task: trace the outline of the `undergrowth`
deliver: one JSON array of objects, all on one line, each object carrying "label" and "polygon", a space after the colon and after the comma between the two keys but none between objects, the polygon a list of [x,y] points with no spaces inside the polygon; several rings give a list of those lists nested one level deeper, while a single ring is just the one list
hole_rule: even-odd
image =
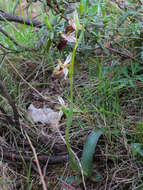
[{"label": "undergrowth", "polygon": [[[0,91],[0,108],[4,109],[6,113],[1,110],[0,115],[0,126],[1,161],[0,165],[3,169],[0,175],[0,188],[5,189],[42,189],[41,181],[33,153],[26,137],[27,133],[35,148],[46,184],[48,189],[76,189],[99,190],[106,189],[133,190],[142,189],[143,185],[142,161],[143,151],[143,121],[142,117],[143,111],[142,97],[143,93],[143,49],[142,45],[143,35],[142,31],[143,27],[143,5],[141,1],[101,1],[81,1],[77,2],[61,1],[51,1],[51,7],[46,5],[46,1],[29,1],[29,4],[24,1],[0,1],[1,10],[2,9],[9,13],[14,13],[30,19],[34,17],[44,25],[40,28],[12,22],[6,20],[0,22],[0,27],[13,37],[18,44],[2,33],[0,36],[0,79],[5,86],[8,93],[14,101],[19,114],[19,118],[20,126],[13,125],[6,119],[5,115],[14,120],[13,110],[9,104],[7,97],[3,94],[3,90]],[[28,117],[28,108],[31,103],[38,108],[47,107],[57,111],[61,110],[63,115],[59,123],[60,127],[58,132],[53,132],[47,124],[35,123]],[[73,32],[69,19],[74,16],[75,34],[75,42],[68,41],[65,47],[60,49],[59,47],[64,46],[63,42],[64,36]],[[70,66],[66,67],[63,63],[69,55],[71,55]],[[54,76],[55,67],[59,64],[61,66],[58,74]],[[64,74],[60,72],[67,68],[69,73],[65,81]],[[59,102],[59,95],[65,102]],[[61,160],[57,161],[58,156]]]}]

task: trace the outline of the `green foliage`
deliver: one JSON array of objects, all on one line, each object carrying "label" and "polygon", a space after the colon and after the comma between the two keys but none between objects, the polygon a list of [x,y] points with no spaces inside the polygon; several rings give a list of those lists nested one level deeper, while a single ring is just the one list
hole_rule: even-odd
[{"label": "green foliage", "polygon": [[[134,0],[126,1],[127,5],[120,6],[118,1],[89,0],[71,1],[50,0],[51,7],[46,5],[46,1],[28,1],[29,11],[28,16],[30,20],[33,17],[46,25],[40,28],[13,23],[0,21],[1,27],[21,45],[19,46],[3,34],[0,34],[0,43],[11,50],[4,49],[0,44],[1,61],[0,66],[0,73],[9,93],[14,99],[18,107],[23,120],[23,107],[33,100],[34,95],[28,94],[27,84],[32,84],[34,88],[42,92],[44,88],[49,88],[49,94],[56,99],[56,94],[59,88],[62,88],[62,96],[67,99],[69,107],[62,109],[66,116],[66,123],[65,134],[62,128],[70,158],[71,168],[81,174],[81,169],[75,155],[72,150],[74,146],[82,150],[81,146],[84,146],[81,161],[81,163],[84,175],[90,179],[94,178],[93,173],[93,157],[97,142],[103,130],[105,138],[100,146],[102,153],[101,159],[105,156],[106,164],[100,160],[96,167],[102,168],[103,176],[107,174],[103,168],[107,167],[110,182],[117,169],[121,167],[120,171],[124,170],[124,163],[127,163],[131,156],[134,155],[134,160],[131,160],[135,172],[130,171],[130,179],[134,178],[130,189],[142,187],[137,180],[142,178],[139,174],[136,174],[136,166],[141,167],[142,161],[143,152],[142,121],[143,105],[142,101],[143,93],[143,67],[142,63],[143,59],[143,30],[143,16],[142,7],[139,2]],[[52,72],[56,65],[56,59],[64,60],[70,53],[72,57],[69,68],[69,83],[62,80],[57,81],[50,78]],[[66,46],[61,50],[57,49],[58,44],[63,40],[63,36],[70,32],[68,30],[69,20],[74,18],[75,34],[75,42],[67,42]],[[19,16],[19,10],[20,0],[10,1],[0,1],[0,8]],[[26,173],[28,189],[32,189],[31,171],[32,163],[27,167],[25,162]],[[0,96],[2,106],[4,106],[9,115],[12,115],[11,110],[6,104],[6,100]],[[18,72],[14,71],[6,60],[5,56],[12,59],[12,63]],[[36,15],[32,16],[35,5],[39,2]],[[89,134],[86,141],[81,140],[83,135],[87,134],[87,129]],[[96,173],[96,182],[101,182],[101,176]],[[26,17],[25,9],[21,9],[21,16]],[[36,139],[35,144],[37,149],[41,148]],[[98,125],[102,130],[93,131]],[[36,135],[36,127],[30,126]],[[81,184],[81,177],[76,180]],[[26,66],[30,70],[28,74],[26,70]],[[23,128],[19,133],[23,136]],[[21,76],[27,81],[22,81]],[[122,189],[129,189],[123,186]],[[35,66],[33,70],[32,63]],[[51,92],[52,88],[56,90]],[[133,172],[136,177],[132,176]]]},{"label": "green foliage", "polygon": [[65,131],[66,137],[66,145],[68,149],[70,157],[71,165],[73,168],[73,169],[78,167],[77,164],[76,159],[71,150],[70,144],[69,141],[69,137],[70,127],[72,123],[73,109],[73,78],[74,68],[75,58],[76,50],[82,38],[84,32],[84,28],[82,28],[79,38],[78,40],[77,38],[77,41],[73,50],[71,62],[71,65],[69,73],[70,81],[70,108],[68,114],[65,115],[67,115],[67,119],[66,132]]},{"label": "green foliage", "polygon": [[90,177],[92,174],[93,170],[92,166],[93,168],[93,159],[95,148],[97,144],[99,138],[102,134],[102,131],[101,130],[97,130],[92,132],[88,135],[88,136],[83,148],[83,154],[82,152],[81,162],[84,173],[87,177]]},{"label": "green foliage", "polygon": [[80,5],[79,6],[81,15],[82,15],[86,12],[87,8],[87,5],[88,1],[86,0],[80,0]]},{"label": "green foliage", "polygon": [[143,144],[137,143],[133,143],[132,146],[132,150],[134,155],[137,153],[141,155],[142,157],[143,155]]}]

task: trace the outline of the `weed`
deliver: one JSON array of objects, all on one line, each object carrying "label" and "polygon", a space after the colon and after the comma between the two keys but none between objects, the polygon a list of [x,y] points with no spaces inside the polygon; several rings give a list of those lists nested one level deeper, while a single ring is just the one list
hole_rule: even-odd
[{"label": "weed", "polygon": [[[6,143],[1,145],[1,156],[8,166],[3,165],[3,168],[14,168],[16,177],[13,182],[13,177],[9,176],[4,172],[0,175],[2,187],[6,189],[12,185],[20,189],[28,189],[41,188],[39,184],[40,182],[34,162],[32,162],[33,155],[27,142],[24,131],[28,134],[35,148],[41,164],[46,182],[49,188],[53,189],[60,188],[61,180],[68,181],[63,177],[78,179],[76,182],[84,184],[84,188],[89,189],[142,189],[142,172],[143,140],[142,136],[143,126],[142,116],[143,110],[142,98],[143,94],[142,37],[142,7],[140,1],[126,1],[122,4],[112,1],[81,1],[73,4],[68,1],[51,1],[51,5],[46,6],[46,1],[39,2],[13,1],[0,1],[0,8],[10,13],[21,15],[23,19],[26,15],[33,22],[32,17],[36,17],[39,22],[43,22],[41,27],[37,29],[34,25],[28,26],[25,22],[23,25],[6,20],[0,22],[0,26],[8,35],[0,34],[0,78],[4,83],[9,94],[14,101],[19,112],[20,118],[20,124],[19,128],[10,125],[5,119],[5,115],[0,113],[1,132],[0,134],[2,138],[6,139]],[[38,107],[47,105],[53,109],[59,104],[58,100],[58,96],[62,97],[68,106],[62,109],[65,114],[61,121],[60,133],[65,141],[66,147],[61,139],[59,134],[50,132],[50,127],[32,123],[28,120],[27,113],[27,105],[32,102]],[[71,52],[72,57],[69,67],[65,67],[66,73],[68,80],[52,78],[52,73],[57,66],[57,58],[62,63]],[[69,153],[71,166],[63,164],[54,168],[50,164],[50,158],[54,159]],[[13,118],[13,111],[0,90],[0,104],[4,109],[9,117]],[[94,154],[95,146],[97,142],[91,142],[89,138],[95,129],[102,130],[103,134],[99,140]],[[58,49],[58,43],[63,43],[63,37],[66,42],[63,49]],[[95,179],[91,174],[98,174]],[[91,149],[86,149],[91,143]],[[74,186],[74,180],[69,183]],[[73,20],[68,21],[71,15]],[[48,156],[48,161],[43,159]],[[80,166],[79,158],[82,157]],[[12,41],[9,36],[15,38]],[[76,172],[70,170],[76,168]],[[80,177],[80,172],[82,175],[82,181]],[[5,177],[10,180],[6,182]],[[63,68],[59,68],[61,73]],[[88,180],[83,178],[88,176]],[[38,13],[35,13],[35,8]]]}]

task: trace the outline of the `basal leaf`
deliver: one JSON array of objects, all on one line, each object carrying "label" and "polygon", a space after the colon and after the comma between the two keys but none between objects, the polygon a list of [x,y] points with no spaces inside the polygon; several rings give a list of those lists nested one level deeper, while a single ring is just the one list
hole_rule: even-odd
[{"label": "basal leaf", "polygon": [[84,145],[81,161],[82,166],[84,173],[87,177],[91,176],[92,172],[93,161],[93,157],[96,145],[100,136],[102,135],[102,131],[100,130],[96,130],[92,132],[88,135],[88,136],[86,141]]}]

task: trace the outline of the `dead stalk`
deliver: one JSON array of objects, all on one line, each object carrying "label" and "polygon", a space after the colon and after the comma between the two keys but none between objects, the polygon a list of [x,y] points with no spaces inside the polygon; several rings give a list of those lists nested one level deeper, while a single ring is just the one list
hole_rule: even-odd
[{"label": "dead stalk", "polygon": [[25,134],[28,140],[30,146],[33,152],[35,160],[39,173],[43,187],[44,190],[48,190],[46,186],[46,184],[43,176],[42,171],[40,167],[39,161],[37,156],[36,151],[33,145],[32,144],[32,143],[27,133],[25,131]]}]

